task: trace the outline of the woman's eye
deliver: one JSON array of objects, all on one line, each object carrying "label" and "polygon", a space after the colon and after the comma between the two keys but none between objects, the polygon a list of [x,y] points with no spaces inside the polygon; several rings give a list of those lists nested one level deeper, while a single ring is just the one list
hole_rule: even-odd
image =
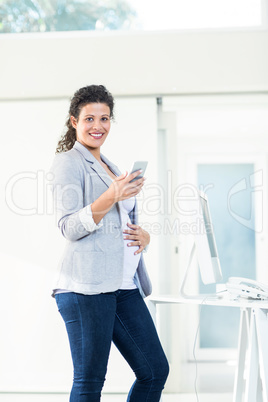
[{"label": "woman's eye", "polygon": [[[93,122],[94,120],[94,118],[92,117],[88,117],[87,116],[86,121]],[[107,117],[100,118],[102,119],[100,120],[105,122],[109,120],[109,118],[108,117]]]}]

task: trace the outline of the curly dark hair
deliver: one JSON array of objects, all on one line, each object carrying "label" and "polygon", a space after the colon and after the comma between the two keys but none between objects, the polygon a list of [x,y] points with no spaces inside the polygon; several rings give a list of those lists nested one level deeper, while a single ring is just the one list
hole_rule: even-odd
[{"label": "curly dark hair", "polygon": [[61,137],[59,141],[56,149],[56,153],[66,152],[72,148],[76,140],[76,132],[75,128],[71,125],[71,116],[75,117],[78,121],[82,107],[90,103],[104,103],[109,107],[110,111],[110,118],[113,118],[114,99],[110,92],[102,85],[92,85],[81,88],[75,92],[71,100],[68,117],[66,123],[67,130]]}]

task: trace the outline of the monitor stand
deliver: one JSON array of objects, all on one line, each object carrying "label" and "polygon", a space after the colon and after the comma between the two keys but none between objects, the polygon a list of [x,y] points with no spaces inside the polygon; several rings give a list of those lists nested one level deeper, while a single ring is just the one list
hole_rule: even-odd
[{"label": "monitor stand", "polygon": [[184,298],[186,299],[203,300],[208,299],[206,298],[214,299],[218,299],[220,296],[216,293],[205,294],[205,293],[192,294],[188,294],[185,289],[186,284],[190,273],[193,266],[193,260],[196,250],[195,242],[194,242],[191,250],[188,263],[184,277],[179,291],[179,295]]}]

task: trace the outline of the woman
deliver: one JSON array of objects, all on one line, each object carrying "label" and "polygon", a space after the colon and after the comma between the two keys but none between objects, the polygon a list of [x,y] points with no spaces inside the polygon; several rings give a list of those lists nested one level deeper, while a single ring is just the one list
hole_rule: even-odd
[{"label": "woman", "polygon": [[144,183],[144,178],[131,182],[140,172],[136,172],[129,175],[120,173],[117,167],[102,154],[100,149],[109,133],[114,104],[112,95],[101,85],[92,85],[80,89],[75,93],[71,101],[66,133],[58,144],[57,153],[51,169],[54,176],[53,189],[58,218],[58,225],[67,242],[64,254],[60,264],[60,271],[57,283],[53,291],[59,310],[67,329],[74,368],[74,379],[70,398],[70,402],[91,402],[100,401],[101,392],[105,378],[111,342],[113,341],[136,375],[136,379],[129,393],[127,400],[133,402],[158,402],[168,374],[168,363],[159,341],[153,322],[142,297],[151,294],[151,285],[143,260],[142,252],[149,243],[151,236],[137,224],[135,196],[140,192]]}]

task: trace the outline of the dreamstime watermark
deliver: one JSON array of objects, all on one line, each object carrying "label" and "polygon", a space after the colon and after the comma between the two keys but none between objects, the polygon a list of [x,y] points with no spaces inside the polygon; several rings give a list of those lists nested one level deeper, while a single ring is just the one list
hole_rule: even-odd
[{"label": "dreamstime watermark", "polygon": [[[155,221],[149,224],[151,233],[178,234],[195,233],[196,227],[201,232],[200,217],[200,206],[198,202],[200,190],[209,196],[209,192],[215,188],[213,183],[197,187],[190,183],[186,183],[175,186],[172,180],[172,171],[167,171],[165,186],[158,183],[146,183],[138,196],[138,203],[139,211],[151,221],[152,217],[157,217]],[[8,207],[13,213],[24,216],[41,215],[67,215],[77,211],[84,206],[84,194],[80,184],[70,182],[64,185],[56,182],[53,172],[37,171],[31,171],[19,172],[10,177],[6,184],[5,200]],[[226,208],[234,220],[246,227],[257,232],[261,232],[263,228],[263,173],[260,169],[247,178],[243,178],[229,189],[226,201]],[[232,202],[235,196],[244,191],[250,191],[250,217],[242,216],[233,206]],[[84,177],[84,189],[90,189],[91,178],[97,174],[89,174]],[[107,175],[102,176],[98,174],[99,178],[105,182],[108,189]],[[30,188],[30,195],[17,189]],[[194,221],[189,220],[188,217],[195,217]],[[179,217],[172,220],[175,215]],[[255,210],[259,211],[255,215]]]},{"label": "dreamstime watermark", "polygon": [[[243,178],[236,183],[232,186],[228,193],[227,202],[227,207],[230,214],[237,222],[246,227],[258,233],[261,233],[263,229],[263,170],[258,170],[250,175],[248,178]],[[246,192],[250,191],[249,217],[241,216],[231,205],[233,197],[242,192]]]},{"label": "dreamstime watermark", "polygon": [[198,218],[192,221],[186,221],[182,219],[178,218],[173,219],[165,218],[162,223],[158,222],[149,223],[147,222],[141,223],[142,228],[149,232],[152,235],[170,235],[174,236],[185,235],[192,235],[196,234],[201,235],[212,232],[212,228],[210,224],[205,224],[202,218],[198,217]]},{"label": "dreamstime watermark", "polygon": [[[80,184],[73,182],[67,183],[63,185],[54,181],[54,174],[50,172],[47,173],[40,170],[36,172],[20,172],[10,177],[6,185],[6,203],[9,209],[14,213],[25,216],[36,215],[53,215],[58,207],[66,212],[78,210],[83,206],[84,194]],[[146,184],[137,197],[139,201],[139,208],[145,214],[149,216],[166,215],[171,215],[174,211],[183,216],[193,215],[197,212],[189,208],[189,201],[198,200],[198,190],[195,185],[185,183],[174,188],[173,186],[162,186],[157,183]],[[32,197],[30,198],[28,206],[22,205],[22,201],[21,196],[16,195],[16,187],[27,183],[29,187],[29,181],[32,191]],[[89,192],[92,187],[89,182],[96,173],[88,174],[84,177],[84,186]],[[102,176],[98,174],[99,178],[106,182],[107,186],[112,183],[107,181],[107,175]],[[212,185],[202,188],[203,193],[213,186]],[[168,176],[171,177],[172,172],[168,171]],[[25,193],[22,198],[27,198]]]},{"label": "dreamstime watermark", "polygon": [[[141,227],[152,235],[156,236],[165,235],[173,236],[186,235],[184,236],[197,234],[200,235],[206,234],[211,232],[212,228],[209,224],[205,225],[203,218],[198,218],[191,222],[178,218],[172,219],[166,218],[161,222],[140,222]],[[107,235],[112,235],[113,238],[121,238],[123,229],[125,229],[125,227],[118,225],[111,221],[107,221],[103,226],[99,227],[98,232]],[[85,228],[81,223],[77,224],[76,220],[69,218],[68,221],[68,227],[64,229],[66,230],[70,238],[73,236],[75,238],[79,235],[83,235],[85,232]]]},{"label": "dreamstime watermark", "polygon": [[[55,211],[53,200],[51,196],[53,188],[52,181],[53,183],[54,175],[50,172],[47,173],[42,170],[35,171],[37,172],[29,171],[19,172],[10,177],[6,184],[5,197],[6,204],[11,211],[16,214],[25,216],[38,215],[53,215]],[[30,198],[25,194],[21,197],[16,194],[17,187],[25,186],[32,189],[32,196],[28,206],[23,205],[22,199]]]}]

